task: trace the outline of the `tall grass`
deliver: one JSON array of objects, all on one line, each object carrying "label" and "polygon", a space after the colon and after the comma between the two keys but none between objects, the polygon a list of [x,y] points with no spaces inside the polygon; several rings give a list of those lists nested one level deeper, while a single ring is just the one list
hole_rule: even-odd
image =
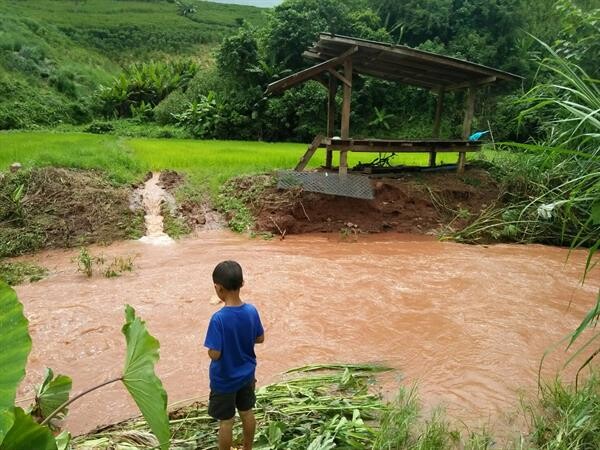
[{"label": "tall grass", "polygon": [[507,206],[483,214],[479,221],[456,235],[467,242],[482,239],[488,234],[524,242],[544,242],[588,247],[596,250],[600,244],[600,91],[599,82],[588,77],[582,69],[561,57],[544,43],[548,56],[539,64],[550,80],[538,84],[521,99],[520,103],[527,106],[521,114],[522,118],[535,113],[547,117],[547,138],[545,142],[524,144],[502,143],[498,147],[506,154],[499,156],[496,152],[492,160],[498,175],[504,182],[506,193],[504,202]]},{"label": "tall grass", "polygon": [[530,441],[537,448],[547,450],[590,450],[600,448],[600,379],[597,375],[591,377],[586,381],[581,389],[577,390],[572,386],[566,385],[557,380],[551,383],[543,385],[538,398],[534,404],[525,405],[525,412],[529,419],[531,430]]}]

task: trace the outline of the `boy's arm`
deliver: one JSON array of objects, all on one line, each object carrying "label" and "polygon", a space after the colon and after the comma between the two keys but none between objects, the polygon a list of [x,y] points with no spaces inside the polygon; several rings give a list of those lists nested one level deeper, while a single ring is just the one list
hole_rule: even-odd
[{"label": "boy's arm", "polygon": [[255,341],[255,344],[259,344],[264,343],[264,338],[265,340],[264,332],[263,334],[257,337]]},{"label": "boy's arm", "polygon": [[223,344],[223,339],[222,326],[218,318],[214,314],[209,323],[204,345],[208,350],[208,355],[212,361],[220,360]]},{"label": "boy's arm", "polygon": [[210,358],[210,359],[215,361],[221,358],[221,351],[214,350],[212,349],[208,349],[208,354]]}]

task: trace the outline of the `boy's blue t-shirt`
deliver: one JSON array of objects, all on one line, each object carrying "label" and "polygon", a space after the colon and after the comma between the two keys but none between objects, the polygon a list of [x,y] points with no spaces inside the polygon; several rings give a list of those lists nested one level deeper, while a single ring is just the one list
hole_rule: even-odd
[{"label": "boy's blue t-shirt", "polygon": [[232,307],[225,307],[214,313],[210,320],[204,344],[206,348],[222,352],[219,360],[211,361],[209,372],[211,390],[221,393],[230,393],[235,392],[254,379],[256,364],[256,358],[254,347],[256,339],[264,334],[264,332],[257,309],[253,305],[245,303],[240,306]]}]

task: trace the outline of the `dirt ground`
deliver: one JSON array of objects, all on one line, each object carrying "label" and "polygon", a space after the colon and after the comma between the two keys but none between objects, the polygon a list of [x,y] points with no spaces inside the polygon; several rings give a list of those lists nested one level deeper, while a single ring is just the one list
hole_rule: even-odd
[{"label": "dirt ground", "polygon": [[[297,234],[314,232],[371,233],[390,231],[410,233],[432,233],[444,226],[460,229],[485,208],[497,200],[500,194],[498,185],[484,169],[472,168],[461,175],[451,172],[439,173],[425,172],[403,173],[394,178],[377,178],[371,180],[375,196],[374,200],[365,200],[292,190],[280,190],[274,187],[275,182],[265,183],[264,174],[257,182],[271,186],[259,191],[253,198],[241,195],[256,219],[256,231],[263,232]],[[255,177],[242,177],[232,181],[236,190],[241,193],[251,192]]]},{"label": "dirt ground", "polygon": [[106,243],[131,238],[143,232],[142,218],[137,212],[130,209],[130,190],[128,186],[115,186],[100,172],[48,167],[4,175],[0,181],[0,256],[9,256],[28,252],[41,248],[69,247],[92,243]]}]

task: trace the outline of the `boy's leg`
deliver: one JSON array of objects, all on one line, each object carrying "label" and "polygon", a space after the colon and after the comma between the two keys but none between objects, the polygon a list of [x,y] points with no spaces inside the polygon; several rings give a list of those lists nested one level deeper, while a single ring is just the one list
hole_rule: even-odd
[{"label": "boy's leg", "polygon": [[256,421],[254,415],[253,410],[256,401],[255,390],[255,386],[256,380],[253,380],[236,393],[236,406],[240,415],[243,424],[244,450],[251,450],[253,445],[256,425]]},{"label": "boy's leg", "polygon": [[249,410],[247,411],[239,411],[243,426],[243,433],[244,443],[243,450],[252,450],[256,426],[256,422],[253,410]]},{"label": "boy's leg", "polygon": [[234,420],[230,419],[228,420],[220,420],[219,425],[218,442],[219,450],[231,450],[232,440],[232,432]]},{"label": "boy's leg", "polygon": [[219,450],[230,450],[232,441],[232,430],[234,421],[236,405],[236,393],[221,394],[211,391],[209,401],[208,412],[210,416],[219,421],[218,446]]}]

